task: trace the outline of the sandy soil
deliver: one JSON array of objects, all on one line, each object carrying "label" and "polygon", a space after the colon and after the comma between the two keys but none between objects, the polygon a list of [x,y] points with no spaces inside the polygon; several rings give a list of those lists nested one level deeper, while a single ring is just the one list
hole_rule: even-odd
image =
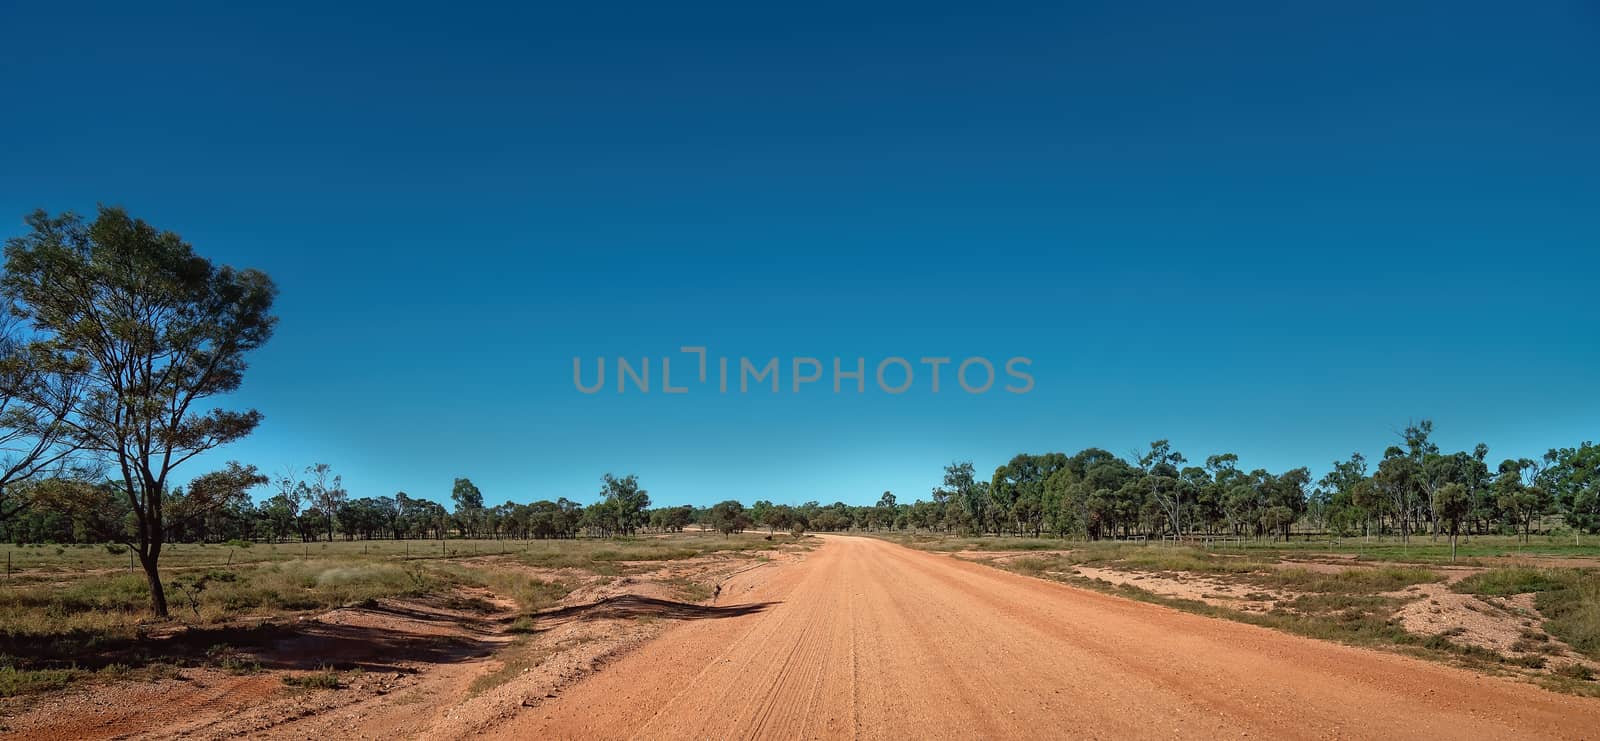
[{"label": "sandy soil", "polygon": [[[1507,672],[1532,676],[1552,674],[1574,663],[1600,674],[1600,663],[1585,657],[1570,646],[1538,629],[1543,620],[1531,593],[1502,597],[1483,597],[1453,592],[1449,586],[1487,568],[1481,566],[1433,565],[1426,568],[1443,576],[1443,582],[1415,585],[1385,595],[1403,602],[1393,617],[1406,631],[1424,636],[1442,635],[1452,643],[1477,647],[1514,658],[1537,656],[1547,659],[1543,667],[1506,667]],[[1128,571],[1099,567],[1077,566],[1059,576],[1081,576],[1117,585],[1133,586],[1161,596],[1200,601],[1209,605],[1247,612],[1267,613],[1305,593],[1243,584],[1224,577],[1193,573]],[[1284,559],[1271,567],[1282,569],[1291,568],[1329,574],[1384,565],[1379,563],[1334,559]]]},{"label": "sandy soil", "polygon": [[1248,612],[1269,612],[1279,603],[1294,599],[1298,593],[1255,586],[1203,575],[1171,572],[1157,573],[1126,571],[1097,567],[1079,566],[1072,569],[1077,575],[1118,585],[1134,586],[1162,596],[1199,601],[1207,604]]},{"label": "sandy soil", "polygon": [[[282,636],[261,646],[238,649],[239,658],[260,663],[262,672],[238,675],[207,667],[185,667],[175,677],[154,682],[116,682],[95,684],[45,698],[21,698],[25,708],[5,718],[7,738],[46,739],[177,737],[221,738],[245,734],[309,736],[357,729],[366,709],[379,704],[388,706],[380,726],[363,729],[373,731],[413,730],[427,725],[436,711],[435,703],[405,702],[406,695],[424,698],[457,685],[474,674],[490,654],[510,640],[503,629],[516,614],[511,603],[483,590],[464,589],[449,598],[382,600],[370,606],[338,609],[273,627],[273,634]],[[340,690],[299,690],[287,687],[282,677],[312,673],[327,665],[345,669]]]},{"label": "sandy soil", "polygon": [[793,566],[733,577],[715,605],[743,611],[717,619],[687,620],[555,697],[537,701],[487,734],[499,738],[905,738],[1215,737],[1226,734],[1282,738],[1379,737],[1397,732],[1430,738],[1592,738],[1600,724],[1600,700],[1555,694],[1531,685],[1386,653],[1321,642],[1033,579],[872,539],[830,536],[827,545]]},{"label": "sandy soil", "polygon": [[[549,698],[682,620],[741,615],[744,610],[704,606],[684,594],[687,584],[714,591],[733,574],[758,584],[755,573],[803,558],[803,550],[786,546],[761,553],[761,559],[726,552],[661,563],[618,562],[630,575],[610,578],[572,569],[537,569],[500,556],[466,560],[473,565],[520,572],[540,580],[560,579],[579,585],[556,606],[535,616],[532,634],[512,631],[520,616],[513,601],[484,590],[467,588],[439,598],[391,600],[252,627],[274,638],[236,651],[238,658],[261,663],[262,672],[237,676],[213,667],[186,667],[171,679],[92,683],[57,694],[0,700],[0,736],[9,739],[316,737],[464,738],[515,716],[524,707]],[[310,673],[328,664],[341,670],[340,690],[289,688],[282,677]]]}]

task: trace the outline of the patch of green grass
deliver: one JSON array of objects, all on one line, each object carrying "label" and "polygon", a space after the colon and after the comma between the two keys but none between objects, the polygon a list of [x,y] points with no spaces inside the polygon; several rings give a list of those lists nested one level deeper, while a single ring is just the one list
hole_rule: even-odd
[{"label": "patch of green grass", "polygon": [[769,542],[764,535],[747,534],[724,536],[716,534],[683,534],[661,537],[550,540],[525,543],[510,552],[520,561],[532,567],[547,569],[578,569],[601,575],[611,576],[639,569],[636,565],[687,559],[710,553],[747,553],[795,543],[796,539],[789,536],[776,536]]},{"label": "patch of green grass", "polygon": [[338,689],[342,687],[340,674],[330,667],[324,667],[314,672],[297,675],[286,675],[282,677],[282,681],[285,685],[305,689]]},{"label": "patch of green grass", "polygon": [[694,603],[704,602],[712,597],[713,591],[712,587],[703,583],[684,577],[679,576],[667,579],[662,582],[666,587],[672,590],[675,596],[682,601]]},{"label": "patch of green grass", "polygon": [[1402,603],[1399,599],[1381,596],[1341,593],[1302,594],[1278,606],[1303,613],[1329,613],[1353,610],[1365,613],[1389,615]]},{"label": "patch of green grass", "polygon": [[220,644],[213,647],[206,652],[207,658],[220,669],[232,675],[245,675],[259,673],[261,669],[260,663],[242,654],[226,644]]},{"label": "patch of green grass", "polygon": [[1410,585],[1440,581],[1441,577],[1438,573],[1422,568],[1399,566],[1380,566],[1370,568],[1360,567],[1333,573],[1322,573],[1300,568],[1286,568],[1266,572],[1251,580],[1264,585],[1296,591],[1323,593],[1356,594],[1396,591]]},{"label": "patch of green grass", "polygon": [[1060,557],[1049,557],[1031,556],[1012,559],[1005,563],[1005,568],[1025,575],[1038,577],[1049,571],[1060,571],[1070,566]]},{"label": "patch of green grass", "polygon": [[[443,585],[436,572],[401,563],[325,560],[301,561],[296,560],[247,566],[228,571],[212,570],[203,590],[197,593],[199,623],[211,624],[245,613],[256,614],[330,608],[390,597],[419,595],[439,590]],[[125,639],[133,637],[140,622],[150,619],[148,584],[142,575],[94,575],[63,583],[35,584],[0,590],[0,640],[27,640],[73,634]],[[174,616],[187,616],[191,611],[185,592],[169,588],[169,599]],[[174,571],[171,580],[193,585],[195,572]]]},{"label": "patch of green grass", "polygon": [[1211,574],[1243,574],[1261,569],[1272,562],[1251,558],[1228,557],[1189,547],[1099,546],[1072,552],[1071,556],[1081,564],[1111,563],[1123,568],[1147,571],[1176,571]]},{"label": "patch of green grass", "polygon": [[19,695],[61,689],[85,674],[81,671],[76,669],[58,669],[24,670],[8,666],[0,667],[0,697],[10,697]]},{"label": "patch of green grass", "polygon": [[[571,592],[573,585],[563,581],[533,578],[520,571],[449,563],[441,563],[433,565],[433,570],[446,575],[455,583],[485,588],[497,594],[514,600],[525,616],[553,606]],[[472,600],[481,612],[493,611],[494,607],[481,600]]]},{"label": "patch of green grass", "polygon": [[1536,606],[1545,618],[1544,629],[1564,641],[1578,651],[1592,658],[1600,659],[1600,575],[1593,572],[1573,572],[1564,587],[1540,592],[1536,599]]},{"label": "patch of green grass", "polygon": [[1469,576],[1452,586],[1455,592],[1483,596],[1503,596],[1544,591],[1562,586],[1564,579],[1559,570],[1515,566],[1492,569]]}]

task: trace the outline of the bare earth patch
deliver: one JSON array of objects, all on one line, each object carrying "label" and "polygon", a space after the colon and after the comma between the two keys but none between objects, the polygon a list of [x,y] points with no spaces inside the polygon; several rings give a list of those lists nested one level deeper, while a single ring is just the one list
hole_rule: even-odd
[{"label": "bare earth patch", "polygon": [[[1547,676],[1578,664],[1600,675],[1600,663],[1588,658],[1540,629],[1544,619],[1535,606],[1535,595],[1527,593],[1504,597],[1489,597],[1453,592],[1449,586],[1471,575],[1487,570],[1482,566],[1444,565],[1428,567],[1445,578],[1442,582],[1412,585],[1401,590],[1379,593],[1381,597],[1392,598],[1400,602],[1391,619],[1407,632],[1495,654],[1512,661],[1506,670],[1531,676]],[[1044,571],[1043,576],[1058,578],[1078,576],[1114,585],[1135,587],[1162,597],[1189,600],[1248,613],[1268,613],[1280,608],[1293,609],[1294,601],[1308,593],[1253,585],[1234,576],[1168,571],[1159,572],[1080,565],[1063,572]],[[1285,558],[1269,568],[1294,569],[1329,575],[1385,565],[1339,558]],[[983,554],[989,562],[999,565],[1029,554]],[[1570,564],[1571,559],[1555,559]]]},{"label": "bare earth patch", "polygon": [[1236,580],[1230,581],[1205,575],[1168,573],[1159,574],[1117,570],[1109,568],[1079,566],[1074,569],[1078,575],[1118,585],[1134,586],[1162,596],[1199,601],[1213,606],[1229,608],[1249,612],[1268,612],[1280,603],[1294,599],[1298,593],[1239,584]]}]

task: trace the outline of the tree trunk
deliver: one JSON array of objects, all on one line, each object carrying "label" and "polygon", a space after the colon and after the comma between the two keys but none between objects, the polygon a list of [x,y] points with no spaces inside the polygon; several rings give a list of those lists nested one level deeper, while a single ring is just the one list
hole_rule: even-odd
[{"label": "tree trunk", "polygon": [[138,551],[139,559],[146,576],[150,590],[152,609],[156,618],[168,618],[168,606],[163,585],[161,581],[158,566],[159,549],[152,554],[147,556],[143,551]]}]

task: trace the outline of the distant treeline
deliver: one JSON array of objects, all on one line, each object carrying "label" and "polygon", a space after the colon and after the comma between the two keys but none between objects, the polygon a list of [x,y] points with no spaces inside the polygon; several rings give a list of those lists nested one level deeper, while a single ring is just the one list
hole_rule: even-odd
[{"label": "distant treeline", "polygon": [[1407,426],[1374,466],[1359,453],[1333,463],[1330,472],[1315,482],[1304,466],[1279,473],[1240,467],[1237,454],[1212,454],[1196,465],[1162,439],[1124,458],[1094,447],[1075,453],[1020,454],[996,469],[989,482],[976,480],[970,463],[947,466],[943,486],[934,490],[930,500],[900,506],[890,493],[865,516],[867,526],[1017,534],[1102,537],[1220,535],[1288,537],[1294,525],[1339,535],[1393,533],[1407,538],[1412,534],[1529,533],[1549,515],[1559,515],[1569,529],[1593,533],[1600,527],[1600,447],[1586,441],[1576,448],[1551,449],[1539,459],[1505,459],[1491,467],[1487,445],[1480,444],[1470,451],[1444,451],[1431,441],[1433,424],[1426,420]]},{"label": "distant treeline", "polygon": [[[257,505],[240,490],[220,505],[211,496],[194,508],[180,487],[167,498],[166,541],[447,538],[542,539],[680,531],[694,526],[730,533],[756,528],[787,532],[902,530],[1095,538],[1221,535],[1288,538],[1293,527],[1340,535],[1528,533],[1557,515],[1568,529],[1591,533],[1600,528],[1600,447],[1590,443],[1550,451],[1540,459],[1507,459],[1491,467],[1486,446],[1449,453],[1432,444],[1430,421],[1409,425],[1374,467],[1360,453],[1333,464],[1332,471],[1314,483],[1305,467],[1279,473],[1241,468],[1234,453],[1211,455],[1197,466],[1163,440],[1125,458],[1095,447],[1075,453],[1020,454],[996,469],[988,481],[978,479],[970,462],[951,463],[929,498],[905,503],[886,491],[875,505],[742,503],[730,500],[711,507],[675,506],[654,508],[635,476],[604,476],[598,500],[586,506],[566,498],[485,506],[482,492],[468,478],[457,479],[451,493],[453,508],[409,495],[352,498],[325,463],[274,478],[275,493]],[[38,483],[30,493],[37,505],[0,524],[0,537],[9,542],[95,542],[122,540],[132,514],[113,488],[56,479]]]}]

